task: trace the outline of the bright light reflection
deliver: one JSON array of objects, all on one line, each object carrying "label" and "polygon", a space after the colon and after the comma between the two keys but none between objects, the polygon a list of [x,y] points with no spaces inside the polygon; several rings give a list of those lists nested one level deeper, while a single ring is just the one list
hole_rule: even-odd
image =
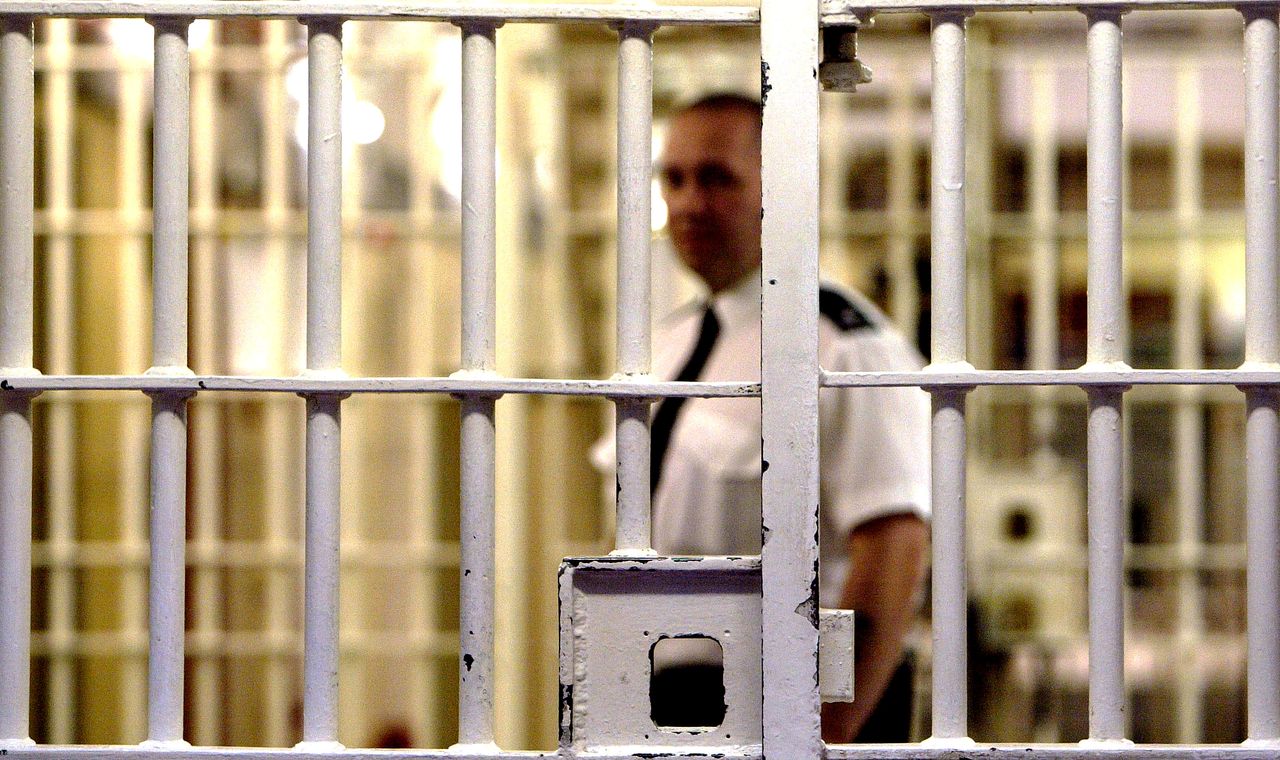
[{"label": "bright light reflection", "polygon": [[[106,22],[106,37],[121,57],[138,62],[151,61],[153,57],[154,29],[146,20],[135,18],[111,19]],[[192,22],[188,30],[188,42],[190,50],[201,50],[212,43],[213,31],[212,22],[207,19],[200,19]]]},{"label": "bright light reflection", "polygon": [[[345,139],[353,144],[367,145],[377,141],[384,134],[386,123],[385,115],[377,105],[367,100],[358,100],[349,79],[344,77],[342,83],[342,128]],[[294,139],[305,150],[308,144],[308,59],[303,57],[291,64],[285,76],[285,87],[287,95],[296,102],[298,111],[294,124]]]}]

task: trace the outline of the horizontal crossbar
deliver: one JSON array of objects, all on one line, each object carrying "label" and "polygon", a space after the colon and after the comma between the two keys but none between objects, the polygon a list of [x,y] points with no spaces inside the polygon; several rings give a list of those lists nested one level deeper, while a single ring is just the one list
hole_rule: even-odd
[{"label": "horizontal crossbar", "polygon": [[[89,391],[136,391],[152,393],[200,392],[205,391],[295,393],[305,395],[372,393],[377,394],[427,393],[462,395],[498,395],[513,394],[623,398],[693,397],[706,398],[759,397],[760,383],[747,381],[692,382],[616,379],[540,379],[492,377],[315,377],[115,375],[34,375],[6,376],[0,373],[0,392]],[[1016,370],[961,370],[898,372],[823,372],[820,385],[832,388],[880,387],[963,388],[981,386],[1075,386],[1080,388],[1146,386],[1235,386],[1245,388],[1280,387],[1280,367],[1259,369],[1087,369],[1038,371]]]}]

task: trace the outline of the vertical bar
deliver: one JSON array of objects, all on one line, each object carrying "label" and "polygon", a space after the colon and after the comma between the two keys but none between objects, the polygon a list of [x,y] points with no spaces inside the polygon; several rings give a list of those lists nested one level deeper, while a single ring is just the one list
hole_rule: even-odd
[{"label": "vertical bar", "polygon": [[190,62],[187,36],[190,19],[167,19],[152,20],[155,31],[154,59],[153,222],[153,371],[176,369],[187,373],[188,274],[190,95]]},{"label": "vertical bar", "polygon": [[[1280,359],[1280,282],[1280,264],[1277,260],[1277,214],[1280,210],[1277,198],[1278,76],[1278,37],[1275,7],[1244,10],[1245,87],[1246,91],[1245,138],[1246,245],[1246,366],[1274,366]],[[1280,557],[1275,550],[1280,540],[1280,479],[1277,472],[1277,453],[1280,449],[1280,401],[1274,389],[1246,388],[1246,429],[1248,684],[1248,738],[1255,741],[1280,740]]]},{"label": "vertical bar", "polygon": [[[1177,282],[1174,305],[1174,355],[1177,368],[1190,369],[1203,367],[1203,352],[1201,307],[1202,253],[1198,232],[1201,215],[1200,77],[1194,59],[1187,57],[1179,61],[1176,76],[1176,138],[1174,160],[1178,229]],[[1175,418],[1176,488],[1178,511],[1179,574],[1178,635],[1181,662],[1195,663],[1204,634],[1200,573],[1204,499],[1204,409],[1200,387],[1184,386],[1178,398]],[[1178,668],[1178,741],[1193,744],[1202,741],[1204,721],[1202,698],[1204,670],[1196,666]]]},{"label": "vertical bar", "polygon": [[762,443],[764,460],[762,515],[763,753],[768,757],[814,760],[823,756],[817,686],[818,600],[817,596],[818,462],[817,395],[819,385],[818,344],[819,148],[818,83],[814,75],[818,41],[818,3],[813,0],[763,0],[761,7],[761,83],[764,108],[762,143]]},{"label": "vertical bar", "polygon": [[[74,131],[74,113],[70,71],[72,22],[67,19],[50,19],[46,23],[48,66],[45,73],[45,205],[53,226],[47,241],[44,299],[48,305],[45,323],[45,371],[55,375],[73,373],[74,302],[73,248],[69,225],[73,196],[72,136]],[[46,485],[45,497],[49,516],[49,545],[54,561],[49,580],[49,632],[56,642],[71,642],[75,624],[76,595],[73,562],[76,498],[75,469],[75,410],[69,401],[58,399],[46,406],[47,446],[45,451]],[[71,744],[75,728],[75,688],[74,655],[67,645],[51,647],[46,708],[50,744]]]},{"label": "vertical bar", "polygon": [[[652,83],[652,25],[626,23],[621,26],[618,56],[618,108],[617,112],[618,198],[617,335],[619,376],[644,375],[650,371],[651,353],[650,319],[651,311],[650,243]],[[616,553],[651,553],[650,454],[650,409],[647,400],[617,400],[617,490]]]},{"label": "vertical bar", "polygon": [[[155,116],[154,138],[153,211],[153,373],[187,373],[188,207],[190,110],[188,20],[155,20],[154,70]],[[152,452],[149,740],[162,742],[182,741],[184,630],[186,431],[185,395],[154,395]]]},{"label": "vertical bar", "polygon": [[[1029,202],[1033,230],[1030,305],[1030,363],[1032,369],[1050,370],[1058,367],[1058,301],[1059,279],[1057,230],[1058,191],[1056,113],[1054,106],[1054,72],[1050,59],[1039,59],[1030,67],[1032,125],[1028,160],[1030,177]],[[1052,438],[1057,424],[1057,413],[1051,388],[1039,385],[1035,390],[1035,405],[1032,421],[1035,452],[1043,461],[1052,455]]]},{"label": "vertical bar", "polygon": [[[965,173],[965,84],[966,62],[965,15],[941,14],[932,16],[932,67],[931,264],[932,269],[931,368],[967,368],[967,307]],[[965,489],[966,465],[965,389],[934,392],[932,401],[933,599],[933,644],[932,741],[949,742],[967,739],[967,706]]]},{"label": "vertical bar", "polygon": [[[342,144],[341,133],[342,21],[338,19],[308,19],[308,244],[307,267],[307,373],[334,377],[341,374],[341,280]],[[307,397],[306,467],[304,708],[302,745],[338,746],[338,732],[340,469],[341,447],[340,394],[318,394]]]},{"label": "vertical bar", "polygon": [[[1123,284],[1121,31],[1119,11],[1090,11],[1087,43],[1089,59],[1087,153],[1088,269],[1088,364],[1103,367],[1124,368],[1126,310]],[[1098,742],[1124,739],[1125,713],[1123,644],[1123,555],[1125,542],[1123,388],[1109,387],[1089,390],[1088,433],[1088,467],[1090,739]]]},{"label": "vertical bar", "polygon": [[[191,374],[187,367],[190,90],[190,64],[187,35],[190,19],[152,20],[155,31],[154,58],[153,225],[153,365],[148,374]],[[152,393],[151,497],[148,726],[148,743],[182,744],[184,679],[187,401],[188,393]]]},{"label": "vertical bar", "polygon": [[[33,21],[26,17],[0,17],[0,374],[33,374],[34,287],[33,271],[34,125]],[[0,744],[29,743],[32,498],[32,464],[31,395],[0,391],[0,611],[0,698]]]},{"label": "vertical bar", "polygon": [[185,575],[187,394],[153,394],[151,490],[151,529],[148,743],[183,744],[183,725],[185,606]]},{"label": "vertical bar", "polygon": [[[459,746],[494,746],[494,674],[495,460],[496,438],[494,417],[496,398],[472,394],[461,401],[461,514],[462,518],[460,636]],[[463,161],[462,196],[462,372],[492,374],[495,366],[496,324],[496,26],[488,22],[463,26],[462,57],[462,149]]]}]

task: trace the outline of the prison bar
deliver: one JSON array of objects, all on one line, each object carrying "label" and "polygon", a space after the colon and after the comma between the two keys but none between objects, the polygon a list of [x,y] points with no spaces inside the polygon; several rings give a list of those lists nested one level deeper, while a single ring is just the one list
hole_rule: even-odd
[{"label": "prison bar", "polygon": [[[33,373],[34,313],[34,255],[32,233],[34,198],[34,115],[33,24],[29,17],[0,16],[0,377]],[[31,393],[5,393],[0,396],[0,612],[0,743],[29,743],[32,501],[32,458]]]},{"label": "prison bar", "polygon": [[[307,192],[308,214],[307,268],[307,373],[322,376],[341,375],[341,258],[342,140],[341,125],[342,23],[341,19],[308,19],[308,111]],[[337,748],[339,646],[338,648],[341,423],[340,414],[341,396],[333,394],[307,395],[305,571],[305,620],[303,745]]]},{"label": "prison bar", "polygon": [[[1246,339],[1244,367],[1274,367],[1280,359],[1280,294],[1277,229],[1278,138],[1280,134],[1278,123],[1278,52],[1277,10],[1273,7],[1245,11],[1244,41],[1246,106],[1244,147],[1246,225]],[[1270,741],[1280,739],[1280,559],[1275,548],[1280,544],[1280,475],[1276,453],[1280,451],[1280,401],[1274,388],[1246,388],[1246,420],[1247,630],[1248,648],[1247,703],[1249,740]]]},{"label": "prison bar", "polygon": [[[1123,386],[1090,387],[1087,428],[1088,478],[1087,488],[1089,627],[1089,738],[1093,741],[1121,741],[1125,736],[1123,562],[1125,538]],[[1121,30],[1119,12],[1106,10],[1089,12],[1087,37],[1088,61],[1087,189],[1088,247],[1087,365],[1124,368],[1126,303],[1123,283]]]},{"label": "prison bar", "polygon": [[[461,414],[461,551],[458,745],[490,747],[495,743],[494,725],[495,523],[495,394],[482,392],[463,395]],[[462,195],[461,376],[488,377],[495,376],[496,356],[496,26],[490,22],[463,25],[462,54]]]},{"label": "prison bar", "polygon": [[[932,146],[931,189],[932,267],[931,370],[967,371],[967,333],[965,177],[965,15],[940,13],[931,18],[932,78]],[[965,503],[966,460],[965,387],[937,389],[932,396],[932,448],[931,452],[933,519],[933,640],[932,739],[940,742],[967,738],[966,584]]]},{"label": "prison bar", "polygon": [[[187,35],[189,20],[165,19],[154,21],[154,106],[153,175],[153,365],[150,374],[191,374],[187,366],[190,91],[190,64]],[[186,492],[187,439],[186,414],[187,394],[168,392],[152,394],[149,638],[148,699],[148,741],[164,744],[183,742],[183,697],[184,693]]]},{"label": "prison bar", "polygon": [[[617,306],[618,378],[648,375],[651,364],[651,263],[650,242],[652,94],[652,26],[625,22],[619,29],[617,136],[618,174],[617,223],[618,227]],[[650,475],[650,402],[644,398],[629,398],[616,400],[617,488],[616,551],[628,553],[651,552]]]},{"label": "prison bar", "polygon": [[818,451],[817,389],[819,380],[818,347],[818,200],[818,84],[813,65],[818,43],[817,0],[763,0],[761,7],[761,84],[764,107],[762,141],[762,310],[761,314],[762,440],[762,537],[763,753],[769,757],[819,758],[822,754],[817,677],[818,611],[817,607]]}]

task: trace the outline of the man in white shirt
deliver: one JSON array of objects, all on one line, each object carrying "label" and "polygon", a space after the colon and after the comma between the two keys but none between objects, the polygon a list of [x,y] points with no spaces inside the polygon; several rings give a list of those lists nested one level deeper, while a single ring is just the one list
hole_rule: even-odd
[{"label": "man in white shirt", "polygon": [[[910,669],[903,666],[903,637],[911,624],[923,571],[929,509],[929,404],[927,394],[915,388],[825,389],[820,393],[821,605],[856,610],[855,700],[823,706],[823,733],[826,741],[907,741],[910,716]],[[706,298],[677,311],[662,324],[655,346],[654,374],[667,379],[757,381],[760,376],[761,167],[760,162],[761,106],[757,101],[734,95],[715,95],[684,108],[672,119],[658,169],[668,213],[670,238],[681,261],[707,285]],[[656,406],[653,422],[653,546],[661,554],[758,554],[760,550],[761,430],[759,399],[667,399]],[[824,286],[820,295],[819,357],[825,370],[916,370],[923,362],[913,348],[860,296]],[[695,688],[677,679],[669,692],[679,695]]]}]

